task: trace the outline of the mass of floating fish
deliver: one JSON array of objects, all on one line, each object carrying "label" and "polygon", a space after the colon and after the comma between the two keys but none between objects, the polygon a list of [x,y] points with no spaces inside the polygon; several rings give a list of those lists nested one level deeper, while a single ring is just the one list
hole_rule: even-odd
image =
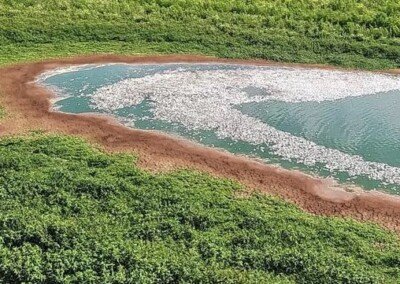
[{"label": "mass of floating fish", "polygon": [[[146,99],[150,102],[154,118],[172,123],[179,123],[190,130],[213,130],[219,138],[230,138],[236,141],[243,141],[256,145],[267,143],[273,153],[287,160],[291,160],[311,166],[321,163],[329,172],[340,171],[346,172],[351,176],[364,176],[392,184],[400,184],[400,169],[383,163],[367,161],[359,156],[351,155],[335,149],[327,148],[305,139],[277,129],[255,118],[244,114],[234,107],[245,103],[275,100],[297,103],[295,102],[336,100],[351,96],[360,96],[400,89],[400,77],[391,75],[366,72],[274,67],[239,67],[234,69],[194,70],[181,67],[147,75],[143,77],[126,79],[114,84],[102,87],[91,95],[92,108],[112,112],[122,108],[138,105]],[[252,95],[246,91],[249,87],[260,91]]]}]

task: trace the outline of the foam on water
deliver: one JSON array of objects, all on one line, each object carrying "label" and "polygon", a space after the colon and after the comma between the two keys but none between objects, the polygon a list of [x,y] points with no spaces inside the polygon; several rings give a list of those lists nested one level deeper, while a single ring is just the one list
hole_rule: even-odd
[{"label": "foam on water", "polygon": [[[400,168],[377,162],[367,161],[363,157],[320,145],[308,140],[277,129],[254,117],[245,114],[239,110],[238,106],[251,102],[281,101],[293,103],[330,101],[351,97],[368,95],[396,90],[400,90],[400,77],[369,72],[355,72],[297,68],[236,66],[232,65],[228,68],[224,68],[220,65],[207,64],[207,68],[195,68],[181,64],[159,71],[146,73],[103,86],[90,95],[91,107],[99,111],[114,114],[119,110],[139,105],[145,101],[150,104],[154,119],[170,123],[178,123],[189,130],[199,130],[212,131],[220,138],[229,138],[235,141],[242,141],[255,145],[267,144],[272,152],[283,159],[297,162],[308,166],[321,165],[330,172],[345,172],[351,176],[363,176],[386,183],[400,184]],[[43,75],[45,79],[63,72],[62,68],[52,73]],[[144,65],[129,65],[134,67],[133,74],[137,74]],[[77,72],[75,68],[65,69],[64,72]],[[92,65],[84,68],[94,68]]]},{"label": "foam on water", "polygon": [[46,71],[42,73],[36,78],[35,82],[39,83],[43,83],[45,81],[49,78],[54,76],[67,73],[71,73],[83,70],[87,70],[85,71],[96,69],[100,67],[114,65],[118,65],[114,63],[108,63],[106,64],[89,64],[73,65],[65,67],[60,67],[49,70]]}]

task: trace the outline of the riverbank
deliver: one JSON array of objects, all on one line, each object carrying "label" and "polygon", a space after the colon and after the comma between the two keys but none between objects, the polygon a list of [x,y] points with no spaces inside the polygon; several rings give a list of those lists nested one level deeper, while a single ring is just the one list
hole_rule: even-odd
[{"label": "riverbank", "polygon": [[[328,181],[314,178],[298,172],[287,171],[249,159],[197,145],[193,143],[159,133],[130,129],[119,124],[111,118],[89,115],[74,115],[50,111],[52,93],[34,83],[35,78],[43,72],[55,68],[75,64],[110,63],[114,62],[137,63],[207,62],[264,65],[279,64],[260,60],[229,60],[198,56],[151,56],[137,57],[106,55],[91,56],[47,61],[29,64],[21,64],[0,69],[0,84],[2,92],[1,102],[6,108],[7,118],[0,122],[0,136],[23,133],[33,129],[40,129],[50,133],[70,134],[83,137],[94,143],[98,143],[108,151],[134,151],[139,154],[141,166],[154,170],[164,170],[183,167],[205,171],[215,175],[235,179],[251,188],[282,197],[300,206],[308,212],[325,215],[346,216],[359,220],[375,222],[392,229],[400,230],[400,198],[376,192],[349,192],[331,185]],[[285,64],[285,66],[295,66],[313,68],[335,68],[323,65]],[[398,73],[398,70],[389,70],[388,73]]]}]

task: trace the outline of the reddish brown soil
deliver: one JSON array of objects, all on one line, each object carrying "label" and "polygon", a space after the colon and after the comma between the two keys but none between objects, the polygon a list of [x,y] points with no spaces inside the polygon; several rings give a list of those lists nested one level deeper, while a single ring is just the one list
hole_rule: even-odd
[{"label": "reddish brown soil", "polygon": [[[111,62],[142,63],[191,62],[215,62],[266,65],[275,63],[264,61],[227,60],[198,56],[168,56],[138,57],[103,55],[97,55],[59,60],[51,60],[37,63],[17,65],[0,69],[0,102],[6,109],[8,117],[0,122],[0,136],[24,133],[33,129],[41,129],[51,133],[71,134],[83,137],[101,145],[106,149],[112,151],[134,151],[139,153],[141,165],[149,169],[160,170],[181,167],[187,167],[208,172],[216,175],[235,179],[252,188],[281,197],[297,204],[309,212],[324,215],[347,216],[360,220],[378,223],[388,228],[400,231],[400,198],[376,192],[347,192],[337,188],[333,188],[325,181],[296,172],[284,170],[224,152],[200,146],[193,143],[158,133],[131,129],[123,126],[109,118],[91,115],[75,115],[50,111],[52,93],[32,82],[43,71],[53,68],[74,64],[102,63]],[[328,66],[295,65],[313,68],[333,68]],[[396,73],[396,69],[387,72]]]}]

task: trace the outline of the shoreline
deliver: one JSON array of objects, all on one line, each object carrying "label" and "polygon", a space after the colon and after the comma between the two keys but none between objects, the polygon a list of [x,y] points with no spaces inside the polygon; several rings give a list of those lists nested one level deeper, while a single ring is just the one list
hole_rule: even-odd
[{"label": "shoreline", "polygon": [[[400,197],[376,191],[348,192],[341,186],[326,179],[319,179],[297,171],[286,170],[273,165],[261,163],[255,159],[232,154],[158,132],[129,128],[120,123],[114,118],[88,114],[80,115],[58,112],[51,109],[51,99],[55,98],[52,91],[37,84],[35,80],[42,73],[55,68],[86,64],[117,63],[153,63],[157,64],[168,63],[219,63],[264,66],[277,66],[328,69],[349,70],[326,65],[286,64],[261,60],[249,60],[221,59],[210,57],[190,55],[145,56],[94,55],[88,56],[51,60],[36,63],[20,64],[0,68],[0,102],[8,112],[8,116],[0,122],[0,136],[20,134],[30,130],[39,128],[53,134],[67,134],[79,136],[101,145],[106,151],[136,151],[139,155],[139,165],[154,170],[165,170],[183,167],[207,172],[217,176],[234,179],[253,189],[281,197],[286,200],[295,203],[308,212],[321,215],[333,215],[377,223],[387,228],[400,231]],[[386,70],[384,71],[373,71],[391,74],[400,74],[400,70]]]}]

